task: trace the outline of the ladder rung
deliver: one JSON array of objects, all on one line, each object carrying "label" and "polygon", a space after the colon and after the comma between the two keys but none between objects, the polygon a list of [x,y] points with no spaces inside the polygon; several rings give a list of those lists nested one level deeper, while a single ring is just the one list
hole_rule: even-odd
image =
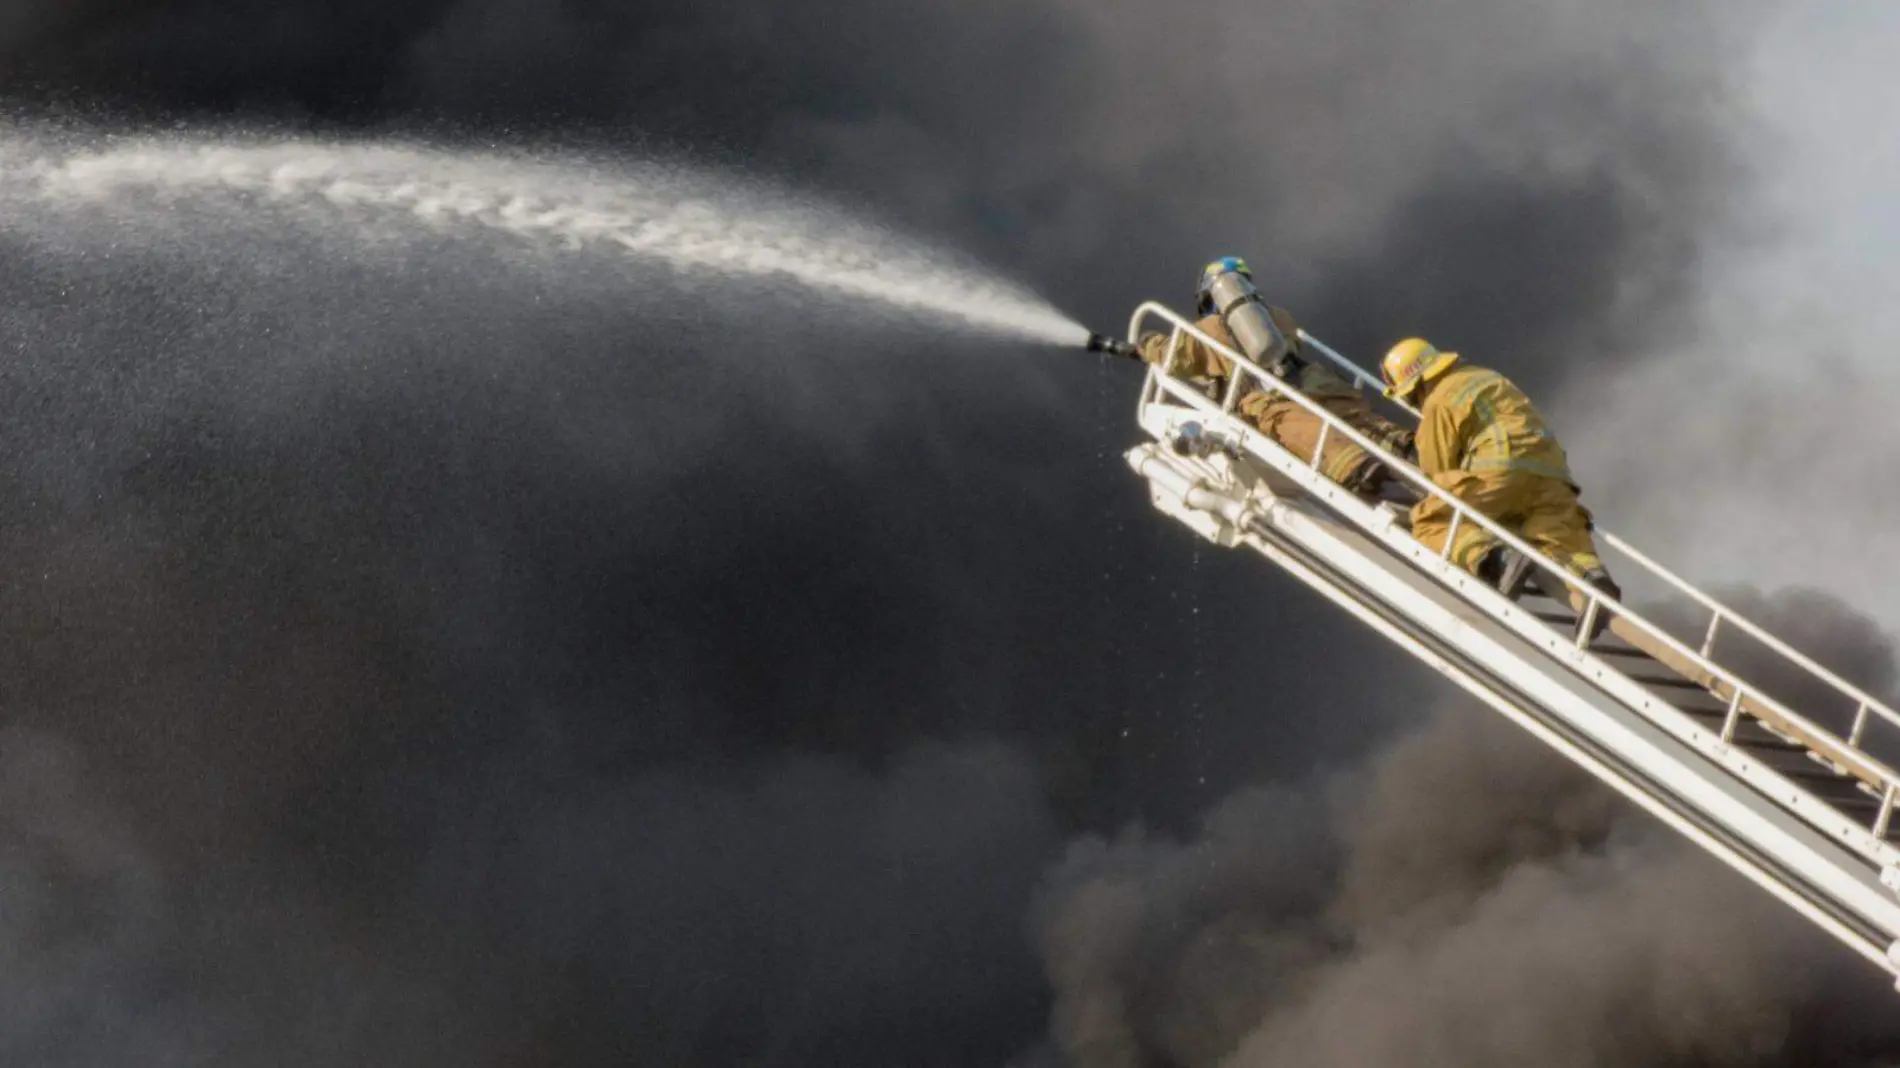
[{"label": "ladder rung", "polygon": [[[1832,771],[1822,766],[1798,766],[1776,769],[1779,773],[1788,778],[1805,781],[1837,784],[1854,791],[1861,785],[1856,779]],[[1806,754],[1810,759],[1814,756],[1811,752]],[[1806,763],[1813,765],[1813,761]]]},{"label": "ladder rung", "polygon": [[1623,658],[1660,663],[1652,654],[1616,639],[1617,644],[1607,644],[1600,639],[1591,645],[1589,651],[1598,656]]},{"label": "ladder rung", "polygon": [[1623,673],[1632,680],[1646,687],[1690,690],[1702,693],[1709,693],[1704,687],[1694,681],[1675,675],[1661,676],[1633,675],[1626,671]]},{"label": "ladder rung", "polygon": [[1856,778],[1852,777],[1848,771],[1820,753],[1810,750],[1808,755],[1809,760],[1823,769],[1828,775],[1848,781],[1861,782]]},{"label": "ladder rung", "polygon": [[[1679,691],[1673,694],[1656,694],[1669,702],[1676,709],[1690,715],[1725,717],[1728,711],[1728,703],[1703,690],[1693,692]],[[1689,703],[1699,698],[1706,698],[1708,703]]]},{"label": "ladder rung", "polygon": [[[1744,718],[1738,723],[1735,735],[1730,743],[1738,747],[1757,750],[1806,754],[1810,751],[1805,745],[1782,736],[1749,718]],[[1708,726],[1719,726],[1719,719],[1723,714],[1689,712],[1701,718],[1718,720]]]},{"label": "ladder rung", "polygon": [[1875,811],[1881,803],[1875,799],[1852,795],[1832,796],[1824,796],[1817,795],[1824,802],[1838,809],[1845,811]]},{"label": "ladder rung", "polygon": [[1729,743],[1733,746],[1746,749],[1775,752],[1806,753],[1805,746],[1775,738],[1743,738],[1738,736]]}]

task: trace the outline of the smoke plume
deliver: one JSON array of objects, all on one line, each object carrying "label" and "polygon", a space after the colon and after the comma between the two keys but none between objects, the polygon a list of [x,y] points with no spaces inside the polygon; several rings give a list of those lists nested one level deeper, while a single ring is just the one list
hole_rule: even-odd
[{"label": "smoke plume", "polygon": [[[708,287],[582,250],[556,257],[491,236],[403,231],[377,243],[278,228],[178,202],[159,212],[0,219],[0,584],[0,863],[18,900],[0,916],[0,1046],[10,1063],[590,1065],[1410,1062],[1495,1063],[1507,1048],[1557,1063],[1845,1063],[1883,1038],[1827,1025],[1881,985],[1557,765],[1459,711],[1391,747],[1427,676],[1258,563],[1207,551],[1149,513],[1115,454],[1129,442],[1133,373],[1048,351],[824,315],[778,293]],[[1694,295],[1697,251],[1752,189],[1723,80],[1757,7],[1481,0],[1444,4],[873,3],[549,4],[525,0],[26,2],[0,7],[0,90],[9,111],[94,129],[283,130],[615,158],[686,157],[813,189],[979,257],[1104,327],[1143,297],[1177,301],[1212,254],[1247,253],[1278,300],[1356,352],[1420,331],[1545,389],[1634,363]],[[1380,753],[1323,803],[1302,784]]]},{"label": "smoke plume", "polygon": [[1445,709],[1352,775],[1332,782],[1324,807],[1285,792],[1243,791],[1214,810],[1192,838],[1182,843],[1132,832],[1073,844],[1045,887],[1041,943],[1057,998],[1052,1029],[1067,1063],[1082,1068],[1221,1065],[1238,1068],[1296,1063],[1342,1068],[1379,1065],[1767,1066],[1866,1065],[1876,1051],[1900,1048],[1877,975],[1798,922],[1768,895],[1627,808],[1608,791],[1497,717],[1462,707]]}]

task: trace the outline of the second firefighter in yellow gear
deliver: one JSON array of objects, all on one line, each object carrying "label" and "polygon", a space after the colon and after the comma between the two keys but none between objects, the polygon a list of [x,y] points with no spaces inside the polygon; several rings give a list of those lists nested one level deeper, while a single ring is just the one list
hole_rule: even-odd
[{"label": "second firefighter in yellow gear", "polygon": [[[1396,452],[1404,453],[1413,435],[1375,413],[1363,392],[1332,372],[1315,364],[1300,361],[1287,377],[1289,384],[1372,440]],[[1319,442],[1324,421],[1296,401],[1264,387],[1245,388],[1236,407],[1270,437],[1303,460],[1310,461]],[[1140,357],[1148,363],[1167,366],[1180,375],[1207,379],[1219,389],[1225,389],[1235,369],[1228,357],[1183,331],[1175,344],[1167,334],[1151,333],[1143,336],[1138,346]],[[1318,469],[1326,477],[1360,493],[1375,494],[1389,476],[1383,464],[1342,434],[1327,434]],[[1199,320],[1195,326],[1220,343],[1234,349],[1234,339],[1220,315],[1214,313]],[[1298,353],[1298,324],[1284,308],[1271,308],[1273,320]]]},{"label": "second firefighter in yellow gear", "polygon": [[[1593,538],[1591,515],[1583,506],[1564,451],[1539,412],[1519,388],[1496,371],[1462,362],[1456,353],[1441,352],[1418,338],[1395,345],[1382,366],[1390,395],[1418,406],[1422,418],[1416,440],[1418,466],[1432,481],[1585,580],[1615,594]],[[1468,522],[1458,523],[1449,558],[1468,571],[1484,573],[1500,543],[1484,528]],[[1449,502],[1429,495],[1412,509],[1412,534],[1429,548],[1442,551],[1455,515]]]}]

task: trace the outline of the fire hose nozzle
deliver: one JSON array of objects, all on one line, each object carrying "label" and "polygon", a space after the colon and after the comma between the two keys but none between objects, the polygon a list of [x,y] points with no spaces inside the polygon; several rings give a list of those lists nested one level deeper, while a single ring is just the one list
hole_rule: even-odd
[{"label": "fire hose nozzle", "polygon": [[1087,351],[1096,352],[1136,359],[1140,358],[1140,351],[1134,344],[1104,335],[1091,334],[1087,343]]}]

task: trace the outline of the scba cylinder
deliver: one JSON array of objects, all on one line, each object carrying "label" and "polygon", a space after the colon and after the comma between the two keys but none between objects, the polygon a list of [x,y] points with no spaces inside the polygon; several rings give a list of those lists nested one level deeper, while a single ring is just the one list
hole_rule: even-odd
[{"label": "scba cylinder", "polygon": [[1249,278],[1236,271],[1216,275],[1207,290],[1213,307],[1217,309],[1241,351],[1259,366],[1276,375],[1284,375],[1288,368],[1292,345],[1275,323],[1268,306]]}]

